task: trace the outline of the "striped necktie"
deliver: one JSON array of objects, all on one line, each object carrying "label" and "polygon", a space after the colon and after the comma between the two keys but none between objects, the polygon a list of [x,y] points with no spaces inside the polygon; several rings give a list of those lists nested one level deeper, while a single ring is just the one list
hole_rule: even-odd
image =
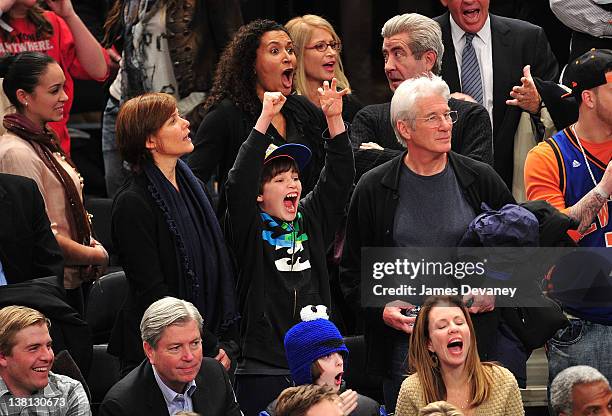
[{"label": "striped necktie", "polygon": [[462,92],[474,98],[478,103],[483,104],[483,98],[482,83],[480,73],[479,65],[472,42],[475,34],[465,32],[465,45],[462,53],[461,78]]}]

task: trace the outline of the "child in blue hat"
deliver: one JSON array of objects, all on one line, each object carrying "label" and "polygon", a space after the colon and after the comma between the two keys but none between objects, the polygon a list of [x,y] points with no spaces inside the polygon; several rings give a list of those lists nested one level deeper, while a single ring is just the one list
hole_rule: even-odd
[{"label": "child in blue hat", "polygon": [[[344,372],[344,363],[348,356],[349,352],[338,329],[329,319],[327,313],[327,308],[323,305],[314,306],[308,305],[301,310],[300,314],[302,321],[291,328],[285,335],[284,343],[287,360],[293,381],[296,385],[313,384],[330,386],[340,396],[342,408],[344,415],[360,416],[375,416],[386,415],[386,413],[377,402],[352,390],[346,388],[343,378]],[[275,400],[267,408],[267,414],[274,415]]]}]

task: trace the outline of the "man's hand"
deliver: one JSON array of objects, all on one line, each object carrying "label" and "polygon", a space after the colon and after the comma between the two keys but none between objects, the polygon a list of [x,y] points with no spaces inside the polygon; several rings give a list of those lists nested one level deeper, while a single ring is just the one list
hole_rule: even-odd
[{"label": "man's hand", "polygon": [[352,390],[348,389],[339,395],[340,402],[339,404],[344,416],[350,415],[357,407],[357,402],[358,396],[356,392]]},{"label": "man's hand", "polygon": [[584,234],[590,227],[594,219],[603,206],[607,203],[612,192],[612,161],[610,161],[607,166],[601,181],[575,204],[567,209],[566,214],[580,223],[577,230],[580,234]]},{"label": "man's hand", "polygon": [[412,317],[406,316],[402,314],[402,310],[409,310],[414,307],[411,305],[407,307],[385,306],[383,313],[383,320],[385,324],[395,329],[406,333],[411,334],[413,330],[416,317]]},{"label": "man's hand", "polygon": [[493,310],[495,306],[495,295],[466,295],[463,297],[463,301],[470,313],[475,314],[480,313],[489,312]]},{"label": "man's hand", "polygon": [[362,150],[384,150],[383,147],[374,142],[365,142],[361,144],[359,148]]},{"label": "man's hand", "polygon": [[601,191],[609,195],[612,195],[612,162],[611,160],[608,164],[603,176],[601,180],[597,186],[601,189]]},{"label": "man's hand", "polygon": [[451,94],[451,97],[458,100],[461,100],[469,102],[477,103],[477,102],[474,98],[469,95],[465,94],[461,92],[455,92]]},{"label": "man's hand", "polygon": [[231,361],[229,357],[224,350],[220,348],[219,352],[215,358],[216,360],[222,364],[226,371],[228,371],[229,370],[231,365]]},{"label": "man's hand", "polygon": [[506,100],[507,105],[517,106],[526,111],[532,114],[536,114],[540,108],[541,98],[538,92],[530,72],[530,65],[526,65],[523,69],[524,76],[521,79],[522,85],[513,87],[509,95],[514,98],[511,100]]}]

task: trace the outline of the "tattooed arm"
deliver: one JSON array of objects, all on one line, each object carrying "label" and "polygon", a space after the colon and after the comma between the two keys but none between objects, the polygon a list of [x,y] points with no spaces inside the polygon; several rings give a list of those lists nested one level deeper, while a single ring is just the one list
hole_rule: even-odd
[{"label": "tattooed arm", "polygon": [[597,214],[601,209],[603,205],[607,202],[608,198],[612,193],[612,160],[608,165],[601,181],[577,203],[567,209],[566,214],[572,218],[578,220],[580,223],[578,230],[579,233],[584,233],[588,228]]}]

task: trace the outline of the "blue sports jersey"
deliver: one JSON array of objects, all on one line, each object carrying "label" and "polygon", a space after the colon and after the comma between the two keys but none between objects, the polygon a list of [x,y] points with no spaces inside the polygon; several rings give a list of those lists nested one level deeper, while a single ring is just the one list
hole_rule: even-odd
[{"label": "blue sports jersey", "polygon": [[[546,140],[553,150],[559,167],[559,187],[564,196],[566,207],[574,206],[585,195],[595,187],[587,166],[584,154],[581,150],[574,132],[569,127],[557,133],[551,138]],[[610,200],[602,208],[588,229],[578,243],[581,247],[612,247],[612,227],[609,220]],[[585,149],[586,158],[594,178],[598,184],[601,180],[608,163],[599,160]]]}]

